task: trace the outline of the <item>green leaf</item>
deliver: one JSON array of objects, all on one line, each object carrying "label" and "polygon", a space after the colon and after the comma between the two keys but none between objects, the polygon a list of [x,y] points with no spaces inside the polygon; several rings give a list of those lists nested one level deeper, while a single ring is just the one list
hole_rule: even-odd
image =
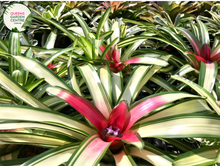
[{"label": "green leaf", "polygon": [[164,27],[158,27],[158,29],[167,33],[180,45],[185,49],[189,51],[191,51],[188,47],[187,45],[181,37],[169,29],[170,28]]},{"label": "green leaf", "polygon": [[[21,54],[20,42],[20,38],[19,33],[11,32],[10,35],[9,40],[9,44],[8,53],[12,55],[20,56]],[[12,73],[19,68],[19,65],[17,61],[11,58],[9,60],[9,72],[12,77]]]},{"label": "green leaf", "polygon": [[25,86],[25,90],[26,89],[30,92],[35,88],[38,86],[40,85],[38,84],[41,84],[44,80],[44,78],[40,78],[42,79],[39,79]]},{"label": "green leaf", "polygon": [[67,34],[68,38],[69,36],[74,42],[75,38],[75,35],[70,31],[63,26],[58,23],[55,21],[51,19],[49,19],[42,17],[36,16],[34,15],[35,18],[42,20],[44,20],[52,24],[62,31]]},{"label": "green leaf", "polygon": [[220,146],[213,146],[209,147],[202,147],[198,149],[193,150],[179,155],[178,156],[174,161],[173,164],[173,166],[186,166],[184,165],[193,166],[204,166],[211,165],[215,164],[215,158],[217,154],[217,152],[220,147]]},{"label": "green leaf", "polygon": [[193,33],[186,29],[181,27],[176,28],[179,30],[180,30],[183,36],[186,37],[192,46],[196,55],[200,55],[200,50],[202,46],[201,42],[198,40],[198,39]]},{"label": "green leaf", "polygon": [[[50,132],[57,134],[58,137],[62,138],[63,136],[76,140],[80,141],[85,139],[85,136],[82,135],[74,131],[72,131],[70,130],[60,126],[56,126],[52,124],[42,123],[44,122],[29,121],[11,120],[5,120],[1,122],[0,123],[0,129],[3,130],[10,130],[12,129],[18,132],[19,132],[19,129],[25,129],[29,130],[30,129],[35,131],[38,130],[43,130],[43,134],[45,132]],[[22,130],[21,131],[22,133]]]},{"label": "green leaf", "polygon": [[212,90],[214,86],[216,77],[218,72],[218,66],[217,62],[216,62],[209,64],[205,64],[204,62],[200,61],[201,65],[200,67],[199,80],[198,84],[211,93]]},{"label": "green leaf", "polygon": [[0,41],[0,49],[1,49],[6,52],[8,52],[8,50],[7,46],[3,40],[1,38]]},{"label": "green leaf", "polygon": [[200,41],[202,45],[205,44],[209,44],[210,42],[209,33],[207,28],[205,24],[199,20],[197,19],[198,26],[199,36]]},{"label": "green leaf", "polygon": [[34,59],[27,58],[27,57],[18,56],[14,56],[14,57],[23,67],[23,68],[27,70],[35,75],[40,78],[44,78],[46,82],[47,82],[51,85],[63,87],[65,89],[72,91],[66,83],[51,70],[48,68],[43,64],[39,62]]},{"label": "green leaf", "polygon": [[125,61],[128,60],[129,56],[130,58],[132,54],[146,39],[141,39],[143,40],[140,40],[136,42],[130,46],[126,49],[121,57],[121,61]]},{"label": "green leaf", "polygon": [[80,134],[86,136],[84,135],[92,134],[96,132],[94,129],[79,121],[77,121],[66,115],[54,111],[50,111],[32,107],[22,106],[12,106],[0,105],[0,109],[1,109],[0,115],[2,120],[12,120],[23,121],[36,122],[40,122],[60,127],[62,127],[69,130],[74,131]]},{"label": "green leaf", "polygon": [[26,18],[25,21],[21,27],[24,28],[30,26],[32,24],[33,16],[31,12]]},{"label": "green leaf", "polygon": [[76,79],[74,68],[72,64],[72,57],[70,54],[67,66],[68,70],[68,72],[69,84],[72,89],[78,93],[76,94],[80,94],[78,95],[82,96],[82,94],[79,88],[79,86]]},{"label": "green leaf", "polygon": [[118,39],[119,38],[115,38],[111,43],[107,45],[107,46],[103,52],[101,56],[101,59],[103,59],[107,53],[112,47]]},{"label": "green leaf", "polygon": [[207,102],[208,102],[215,111],[219,114],[220,114],[220,109],[217,103],[216,102],[215,98],[210,94],[207,90],[191,81],[184,78],[176,75],[172,75],[171,78],[178,80],[184,83],[192,88],[199,94],[202,96],[206,97]]},{"label": "green leaf", "polygon": [[[209,107],[204,99],[191,99],[184,100],[180,102],[172,104],[168,104],[168,105],[161,108],[156,109],[155,111],[149,114],[146,114],[145,117],[138,121],[136,124],[141,124],[139,123],[147,122],[153,120],[170,116],[183,114],[190,113],[201,113],[203,112],[212,113],[212,111]],[[191,109],[188,109],[189,108]]]},{"label": "green leaf", "polygon": [[82,48],[85,53],[89,59],[93,59],[93,49],[92,45],[85,37],[81,36],[81,38],[80,36],[81,42],[83,46]]},{"label": "green leaf", "polygon": [[71,11],[69,12],[76,18],[83,30],[85,36],[88,41],[89,39],[89,33],[91,33],[91,32],[87,24],[83,19],[82,17],[75,13]]},{"label": "green leaf", "polygon": [[112,81],[111,79],[112,85],[112,99],[114,104],[112,105],[117,105],[117,102],[122,92],[123,86],[123,75],[121,71],[117,73],[111,72],[112,79],[111,77]]},{"label": "green leaf", "polygon": [[86,140],[82,142],[79,146],[74,152],[66,164],[66,166],[78,165],[83,166],[93,165],[92,166],[98,165],[99,162],[105,154],[107,150],[111,143],[112,142],[106,142],[101,139],[97,133],[96,135],[89,136]]},{"label": "green leaf", "polygon": [[132,128],[131,129],[136,131],[140,134],[142,138],[147,137],[152,137],[171,138],[188,138],[192,137],[199,138],[203,137],[208,138],[213,137],[220,138],[220,133],[217,131],[219,131],[220,123],[219,124],[220,119],[218,115],[205,114],[195,113],[191,113],[189,114],[182,114],[174,116],[170,116],[163,118],[158,119],[151,121],[142,123],[132,126]]},{"label": "green leaf", "polygon": [[124,165],[129,166],[137,166],[137,165],[136,163],[124,147],[123,150],[121,150],[118,154],[114,154],[113,156],[115,160],[116,166],[126,166]]},{"label": "green leaf", "polygon": [[1,69],[0,70],[0,84],[4,86],[8,91],[15,95],[20,99],[24,101],[26,103],[34,107],[41,108],[48,110],[51,110],[48,107],[35,98],[23,87],[14,80],[7,74]]},{"label": "green leaf", "polygon": [[110,31],[102,33],[100,35],[100,40],[106,41],[107,40],[110,38],[114,31]]},{"label": "green leaf", "polygon": [[53,148],[42,153],[41,154],[34,157],[22,164],[22,166],[33,166],[41,164],[42,165],[59,165],[67,161],[71,155],[79,145],[79,143],[71,143],[73,144],[69,144],[57,147],[58,148]]},{"label": "green leaf", "polygon": [[163,152],[159,149],[151,145],[150,143],[146,142],[144,147],[141,151],[134,147],[127,148],[129,149],[129,154],[132,156],[138,157],[143,159],[149,162],[155,166],[171,166],[173,161],[171,157]]},{"label": "green leaf", "polygon": [[96,39],[98,39],[99,41],[101,31],[105,23],[108,19],[109,15],[111,11],[111,8],[109,7],[102,16],[99,22],[98,27],[96,33]]},{"label": "green leaf", "polygon": [[169,83],[161,77],[159,75],[155,74],[150,78],[150,82],[151,81],[157,84],[161,87],[167,90],[168,91],[178,91],[178,89]]},{"label": "green leaf", "polygon": [[50,32],[49,36],[47,38],[46,42],[44,46],[44,48],[49,49],[55,48],[54,47],[56,41],[57,35],[57,29],[54,29],[54,30]]},{"label": "green leaf", "polygon": [[62,49],[57,52],[46,59],[45,60],[44,62],[43,60],[43,64],[46,66],[53,61],[59,56],[64,53],[65,53],[74,49],[76,49],[76,47],[67,47],[69,48]]},{"label": "green leaf", "polygon": [[128,105],[130,105],[134,100],[134,96],[137,91],[138,87],[139,87],[140,83],[150,68],[149,66],[137,66],[132,72],[129,78],[129,80],[128,80],[118,101],[118,103],[123,100],[127,101]]},{"label": "green leaf", "polygon": [[137,89],[134,94],[134,98],[136,98],[140,92],[142,88],[143,86],[144,88],[144,86],[148,81],[157,71],[161,69],[161,67],[160,66],[152,65],[150,69],[142,79],[138,87],[137,88]]},{"label": "green leaf", "polygon": [[87,85],[94,102],[94,105],[101,111],[103,115],[107,118],[109,117],[109,113],[112,111],[112,107],[110,101],[110,100],[107,94],[95,69],[91,64],[86,64],[88,65],[85,65],[78,67],[79,70]]},{"label": "green leaf", "polygon": [[111,104],[112,102],[112,91],[111,76],[111,71],[108,65],[106,65],[104,66],[99,68],[99,73],[100,79],[105,90],[109,98]]},{"label": "green leaf", "polygon": [[[38,135],[27,133],[23,133],[7,132],[1,132],[0,135],[0,143],[4,142],[4,144],[31,144],[35,145],[38,144],[40,146],[52,147],[56,147],[62,145],[66,145],[64,144],[72,143],[65,140],[64,140],[60,138],[59,139],[52,137],[40,135]],[[34,139],[34,143],[33,141]]]}]

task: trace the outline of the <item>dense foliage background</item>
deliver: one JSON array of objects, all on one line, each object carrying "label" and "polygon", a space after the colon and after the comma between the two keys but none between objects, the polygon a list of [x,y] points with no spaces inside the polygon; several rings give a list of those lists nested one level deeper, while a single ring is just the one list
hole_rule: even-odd
[{"label": "dense foliage background", "polygon": [[2,17],[8,6],[15,2],[0,1],[0,152],[0,166],[19,165],[25,166],[36,165],[43,166],[47,164],[52,166],[89,165],[132,165],[160,166],[171,165],[180,166],[201,165],[210,166],[219,165],[220,134],[219,130],[220,124],[220,77],[219,72],[220,48],[220,3],[216,1],[128,1],[31,1],[19,2],[29,7],[33,16],[26,20],[26,31],[22,32],[10,31],[4,24]]}]

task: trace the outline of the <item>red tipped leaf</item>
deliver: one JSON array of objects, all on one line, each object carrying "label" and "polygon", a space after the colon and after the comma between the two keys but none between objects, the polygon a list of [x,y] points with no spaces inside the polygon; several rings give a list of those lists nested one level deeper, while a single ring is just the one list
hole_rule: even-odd
[{"label": "red tipped leaf", "polygon": [[100,131],[107,126],[107,121],[105,118],[97,108],[91,103],[87,100],[80,96],[79,95],[70,93],[58,87],[50,87],[46,90],[50,93],[57,96],[57,97],[61,98],[71,105],[73,107],[79,112],[87,118],[96,128]]}]

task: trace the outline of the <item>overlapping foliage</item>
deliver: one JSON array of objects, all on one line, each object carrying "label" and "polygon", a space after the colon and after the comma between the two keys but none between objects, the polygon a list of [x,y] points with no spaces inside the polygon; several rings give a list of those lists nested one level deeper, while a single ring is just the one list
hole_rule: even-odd
[{"label": "overlapping foliage", "polygon": [[[120,1],[110,2],[71,2],[31,2],[27,3],[33,13],[34,19],[31,26],[27,28],[27,33],[17,33],[8,31],[0,21],[0,31],[2,35],[0,42],[0,160],[1,166],[16,165],[28,166],[33,165],[64,165],[68,166],[75,165],[153,165],[157,166],[206,165],[219,165],[219,159],[220,96],[219,55],[220,41],[218,29],[219,6],[218,2],[133,2],[129,4]],[[38,147],[42,153],[21,157],[27,147]],[[162,142],[163,147],[153,144],[150,139],[156,142]],[[207,9],[206,14],[210,14],[210,19],[200,10]],[[5,3],[0,3],[1,7],[5,7]]]}]

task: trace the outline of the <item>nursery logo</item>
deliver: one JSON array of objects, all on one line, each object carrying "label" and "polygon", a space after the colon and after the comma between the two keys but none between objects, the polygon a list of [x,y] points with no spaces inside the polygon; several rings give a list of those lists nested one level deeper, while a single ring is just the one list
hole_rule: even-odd
[{"label": "nursery logo", "polygon": [[3,19],[4,23],[8,29],[9,29],[15,32],[20,32],[24,31],[26,26],[30,26],[31,25],[31,21],[33,17],[29,8],[26,6],[22,4],[17,3],[13,3],[15,4],[10,5],[5,11],[3,15]]}]

